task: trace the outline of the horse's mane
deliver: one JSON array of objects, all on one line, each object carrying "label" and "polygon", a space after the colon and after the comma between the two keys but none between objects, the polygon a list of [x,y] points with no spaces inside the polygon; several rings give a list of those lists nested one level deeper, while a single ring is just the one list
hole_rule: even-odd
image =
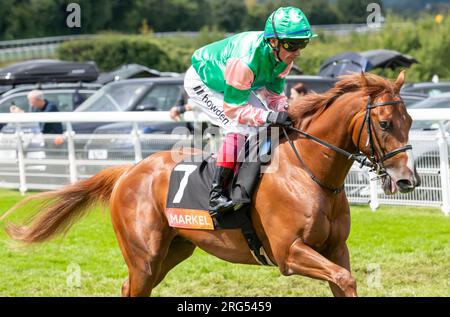
[{"label": "horse's mane", "polygon": [[339,97],[347,93],[356,92],[361,91],[365,96],[369,96],[373,99],[382,93],[386,92],[394,94],[394,84],[382,77],[371,73],[353,73],[353,74],[341,76],[339,81],[335,85],[335,86],[326,92],[321,94],[313,93],[308,94],[300,98],[294,100],[289,106],[289,115],[293,120],[296,126],[299,127],[300,123],[304,126],[309,124],[312,120],[318,116]]}]

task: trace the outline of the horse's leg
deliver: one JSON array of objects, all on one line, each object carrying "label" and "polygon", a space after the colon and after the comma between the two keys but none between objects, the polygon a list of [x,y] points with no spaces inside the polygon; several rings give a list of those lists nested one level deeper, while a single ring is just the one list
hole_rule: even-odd
[{"label": "horse's leg", "polygon": [[191,256],[196,247],[196,246],[189,241],[181,237],[177,237],[172,240],[168,253],[161,266],[161,269],[157,278],[154,284],[154,288],[163,280],[167,273],[177,265]]},{"label": "horse's leg", "polygon": [[147,234],[145,239],[132,239],[127,244],[128,254],[133,254],[133,257],[127,261],[129,272],[128,284],[126,281],[122,288],[122,295],[129,296],[149,296],[152,290],[156,285],[157,279],[161,271],[161,267],[168,250],[172,237],[171,237],[163,232],[156,230]]},{"label": "horse's leg", "polygon": [[[177,237],[172,240],[166,256],[162,262],[158,271],[157,277],[153,280],[152,284],[151,289],[153,289],[163,280],[167,273],[177,265],[191,256],[196,246],[189,241],[184,239],[185,238]],[[122,296],[127,297],[131,296],[130,283],[131,275],[134,274],[139,276],[139,272],[135,272],[131,273],[131,267],[130,270],[130,278],[125,280],[122,286]],[[141,287],[144,292],[148,292],[147,290],[148,286],[142,285]],[[144,279],[151,280],[148,274],[144,274]],[[129,267],[133,265],[130,263]],[[144,294],[143,296],[149,296]]]},{"label": "horse's leg", "polygon": [[136,200],[132,200],[124,201],[120,199],[120,194],[116,194],[111,205],[111,217],[116,236],[124,258],[127,264],[129,273],[128,281],[125,281],[122,287],[122,296],[149,296],[158,276],[163,262],[166,257],[169,247],[176,234],[174,230],[170,228],[160,212],[156,209],[152,208],[147,196],[141,196]]},{"label": "horse's leg", "polygon": [[[344,244],[338,247],[330,252],[328,258],[329,260],[346,269],[350,272],[351,272],[350,265],[350,260],[348,248],[346,244],[344,242]],[[346,295],[345,294],[338,285],[337,285],[330,281],[329,284],[331,290],[334,296],[338,297],[342,297]],[[355,286],[355,295],[356,293],[356,284]]]},{"label": "horse's leg", "polygon": [[337,285],[342,291],[345,296],[356,296],[356,282],[348,270],[330,261],[307,245],[303,243],[299,238],[291,245],[287,256],[280,267],[281,271],[284,275],[288,275],[297,274],[328,281]]}]

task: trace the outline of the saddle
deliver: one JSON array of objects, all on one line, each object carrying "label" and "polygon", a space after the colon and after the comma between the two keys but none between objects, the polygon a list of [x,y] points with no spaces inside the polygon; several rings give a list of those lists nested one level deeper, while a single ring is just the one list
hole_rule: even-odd
[{"label": "saddle", "polygon": [[169,188],[166,205],[166,215],[170,226],[176,228],[209,230],[226,229],[241,229],[253,255],[258,262],[263,265],[273,265],[263,248],[260,240],[256,234],[251,221],[251,201],[254,193],[259,183],[261,168],[263,164],[268,162],[267,158],[270,154],[270,138],[262,141],[255,139],[257,135],[248,139],[244,148],[245,154],[244,159],[236,170],[232,181],[228,188],[228,195],[237,205],[236,210],[227,213],[220,217],[211,217],[208,210],[211,184],[217,160],[212,155],[204,159],[197,157],[190,161],[182,161],[177,164],[172,171],[170,178]]}]

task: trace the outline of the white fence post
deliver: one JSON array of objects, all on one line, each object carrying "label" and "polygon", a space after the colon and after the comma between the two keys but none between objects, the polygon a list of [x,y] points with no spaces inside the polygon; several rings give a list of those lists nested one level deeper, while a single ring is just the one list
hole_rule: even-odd
[{"label": "white fence post", "polygon": [[442,210],[446,215],[450,215],[450,183],[449,160],[448,145],[447,141],[448,133],[445,131],[442,120],[439,124],[440,127],[438,135],[438,142],[440,158],[440,173],[441,179],[442,201]]},{"label": "white fence post", "polygon": [[20,123],[16,123],[16,133],[15,131],[17,142],[17,156],[18,160],[19,178],[19,190],[22,195],[26,195],[25,194],[27,190],[26,179],[26,169],[24,159],[25,159],[24,154],[23,144],[22,140],[23,134]]},{"label": "white fence post", "polygon": [[142,149],[139,134],[138,122],[133,122],[132,138],[133,140],[135,155],[135,161],[136,163],[141,161],[142,159]]},{"label": "white fence post", "polygon": [[74,141],[74,136],[75,132],[73,131],[71,122],[67,122],[66,127],[66,132],[68,151],[69,170],[70,178],[70,182],[74,184],[77,180],[77,172],[76,157]]},{"label": "white fence post", "polygon": [[373,172],[369,172],[370,192],[370,206],[372,211],[376,211],[379,207],[380,204],[379,203],[377,191],[378,189],[378,182],[376,179],[377,175]]}]

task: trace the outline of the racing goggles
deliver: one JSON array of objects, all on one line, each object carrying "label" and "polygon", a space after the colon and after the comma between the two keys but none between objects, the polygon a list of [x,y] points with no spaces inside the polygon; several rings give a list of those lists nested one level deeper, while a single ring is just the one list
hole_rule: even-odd
[{"label": "racing goggles", "polygon": [[281,40],[281,45],[286,51],[293,52],[299,49],[303,49],[308,45],[309,41],[309,39],[299,39],[295,40]]}]

